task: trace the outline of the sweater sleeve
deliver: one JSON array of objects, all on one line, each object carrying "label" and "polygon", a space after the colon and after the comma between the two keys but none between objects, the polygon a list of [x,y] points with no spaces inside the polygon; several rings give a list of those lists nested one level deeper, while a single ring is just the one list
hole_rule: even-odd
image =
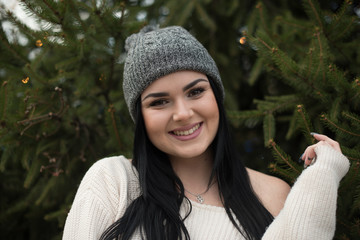
[{"label": "sweater sleeve", "polygon": [[116,221],[121,210],[126,208],[127,194],[127,186],[128,182],[127,173],[124,166],[126,159],[122,157],[111,157],[96,162],[88,171],[81,182],[66,221],[63,234],[63,240],[82,239],[92,240],[93,239],[99,239],[102,233],[115,221]]},{"label": "sweater sleeve", "polygon": [[328,146],[320,145],[315,150],[317,157],[316,162],[303,171],[292,188],[285,202],[284,207],[266,231],[262,239],[264,240],[283,239],[289,240],[294,239],[307,239],[328,240],[333,238],[335,230],[336,220],[336,213],[337,191],[340,181],[347,172],[350,164],[347,158],[339,152]]}]

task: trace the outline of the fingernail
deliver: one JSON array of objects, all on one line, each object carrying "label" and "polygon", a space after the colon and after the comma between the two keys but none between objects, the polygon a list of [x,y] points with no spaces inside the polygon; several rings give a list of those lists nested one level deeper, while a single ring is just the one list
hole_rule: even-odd
[{"label": "fingernail", "polygon": [[315,132],[313,132],[309,133],[313,136],[316,134],[319,134]]},{"label": "fingernail", "polygon": [[301,164],[302,158],[304,154],[302,154],[298,160],[299,164],[300,162]]},{"label": "fingernail", "polygon": [[308,164],[307,166],[304,162],[304,168],[305,170],[308,166]]}]

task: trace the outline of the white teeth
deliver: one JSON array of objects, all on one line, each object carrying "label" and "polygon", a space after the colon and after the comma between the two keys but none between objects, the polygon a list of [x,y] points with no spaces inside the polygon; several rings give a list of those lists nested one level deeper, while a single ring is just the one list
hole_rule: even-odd
[{"label": "white teeth", "polygon": [[200,127],[200,124],[195,125],[193,128],[192,128],[188,130],[184,131],[173,131],[174,134],[180,136],[186,136],[191,134],[195,131]]}]

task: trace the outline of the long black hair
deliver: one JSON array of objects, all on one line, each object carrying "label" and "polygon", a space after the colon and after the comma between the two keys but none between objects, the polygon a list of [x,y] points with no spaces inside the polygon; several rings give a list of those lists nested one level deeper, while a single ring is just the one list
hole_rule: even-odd
[{"label": "long black hair", "polygon": [[[171,240],[176,239],[191,240],[184,223],[185,219],[191,212],[191,208],[184,219],[179,214],[180,207],[185,199],[191,207],[191,202],[184,194],[184,188],[181,181],[174,171],[166,154],[155,147],[148,138],[141,110],[141,103],[139,99],[136,106],[137,110],[133,156],[133,163],[139,174],[140,196],[129,205],[123,216],[108,228],[102,235],[100,239],[105,240],[115,239],[129,240],[136,231],[140,231],[143,239]],[[209,81],[217,102],[219,113],[219,127],[215,138],[211,146],[214,154],[212,174],[209,184],[215,179],[217,180],[221,199],[228,216],[239,232],[247,239],[260,239],[264,233],[266,228],[273,220],[272,216],[261,203],[252,189],[247,171],[234,148],[221,96],[220,90],[209,77]]]}]

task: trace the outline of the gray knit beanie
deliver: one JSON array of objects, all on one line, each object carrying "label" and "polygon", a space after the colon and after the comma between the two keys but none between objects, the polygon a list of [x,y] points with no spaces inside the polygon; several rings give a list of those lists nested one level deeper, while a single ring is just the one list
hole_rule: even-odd
[{"label": "gray knit beanie", "polygon": [[124,68],[123,85],[124,96],[131,116],[134,121],[136,117],[136,102],[141,94],[152,82],[161,77],[174,72],[182,70],[191,70],[203,73],[212,79],[219,88],[222,95],[220,99],[224,99],[224,90],[216,63],[214,61],[202,44],[198,41],[187,31],[184,28],[177,26],[168,27],[159,29],[153,26],[145,26],[139,33],[129,36],[126,40],[125,48],[127,52],[127,55]]}]

